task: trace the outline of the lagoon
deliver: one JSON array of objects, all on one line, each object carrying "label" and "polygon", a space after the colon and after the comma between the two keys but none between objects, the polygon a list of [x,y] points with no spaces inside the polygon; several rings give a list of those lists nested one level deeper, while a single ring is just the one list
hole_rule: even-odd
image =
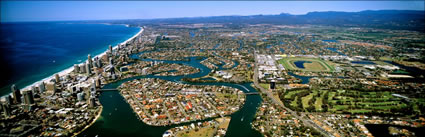
[{"label": "lagoon", "polygon": [[292,63],[294,63],[296,67],[303,69],[305,68],[304,65],[304,63],[313,63],[310,61],[295,61]]}]

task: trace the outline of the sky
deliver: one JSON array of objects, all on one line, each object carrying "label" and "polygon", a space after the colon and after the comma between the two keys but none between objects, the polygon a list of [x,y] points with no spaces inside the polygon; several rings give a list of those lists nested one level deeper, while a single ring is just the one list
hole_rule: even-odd
[{"label": "sky", "polygon": [[36,21],[57,21],[80,20],[93,20],[116,19],[144,19],[165,18],[188,17],[223,16],[224,15],[253,15],[264,14],[262,15],[273,14],[288,13],[298,15],[314,11],[344,11],[353,12],[365,10],[386,10],[390,9],[401,10],[424,10],[424,1],[268,1],[264,2],[254,1],[1,1],[1,11],[0,22],[7,22]]}]

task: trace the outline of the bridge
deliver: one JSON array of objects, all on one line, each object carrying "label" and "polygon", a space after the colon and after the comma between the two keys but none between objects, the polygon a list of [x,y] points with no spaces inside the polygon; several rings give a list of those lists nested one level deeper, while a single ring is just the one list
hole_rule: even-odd
[{"label": "bridge", "polygon": [[258,92],[248,92],[250,93],[245,93],[245,95],[258,95],[260,93]]},{"label": "bridge", "polygon": [[118,89],[98,89],[98,91],[116,91]]}]

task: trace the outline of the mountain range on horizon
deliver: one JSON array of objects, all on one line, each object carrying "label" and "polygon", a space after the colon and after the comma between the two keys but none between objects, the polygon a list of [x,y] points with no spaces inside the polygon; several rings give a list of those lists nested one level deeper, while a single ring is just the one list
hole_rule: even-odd
[{"label": "mountain range on horizon", "polygon": [[119,24],[142,25],[172,24],[182,24],[205,23],[218,23],[231,24],[234,26],[248,24],[253,24],[296,25],[325,25],[345,27],[367,27],[384,29],[407,30],[425,32],[425,11],[415,10],[365,10],[367,11],[353,12],[331,11],[315,12],[311,12],[301,15],[296,15],[284,13],[273,15],[259,15],[237,16],[239,15],[223,16],[197,17],[167,18],[159,19],[138,19],[116,20],[109,20],[87,21],[88,22],[97,22]]}]

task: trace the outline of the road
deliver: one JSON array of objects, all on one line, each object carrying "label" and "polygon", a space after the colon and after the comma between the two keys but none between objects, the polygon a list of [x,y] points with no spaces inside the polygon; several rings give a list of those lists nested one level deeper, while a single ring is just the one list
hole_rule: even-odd
[{"label": "road", "polygon": [[[321,127],[316,124],[310,120],[308,119],[306,119],[298,115],[297,114],[296,112],[284,106],[284,105],[281,101],[276,99],[271,91],[264,89],[263,87],[259,85],[258,78],[259,73],[258,70],[258,62],[256,57],[257,55],[255,50],[254,53],[255,65],[254,70],[254,76],[253,81],[254,79],[254,85],[262,91],[260,92],[266,93],[268,97],[272,100],[272,102],[277,104],[287,111],[293,116],[302,121],[305,125],[313,128],[320,132],[323,135],[327,137],[333,137],[333,135],[332,135],[326,131]],[[277,63],[273,54],[272,58],[275,62],[276,63]],[[278,67],[280,71],[281,68]]]}]

